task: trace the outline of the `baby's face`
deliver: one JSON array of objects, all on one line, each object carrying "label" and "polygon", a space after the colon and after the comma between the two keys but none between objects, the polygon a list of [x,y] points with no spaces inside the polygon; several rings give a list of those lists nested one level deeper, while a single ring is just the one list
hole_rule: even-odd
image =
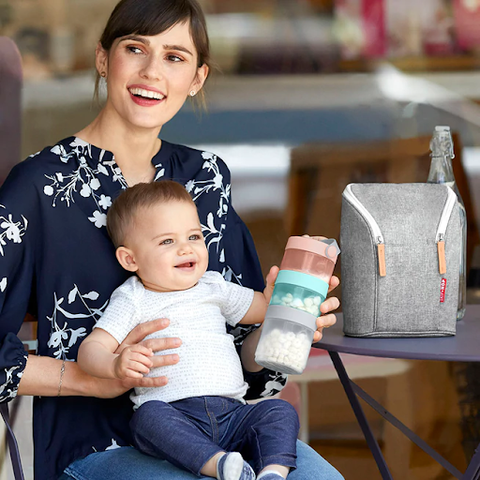
[{"label": "baby's face", "polygon": [[147,289],[159,292],[185,290],[194,286],[205,272],[208,265],[208,255],[197,212],[196,207],[188,202],[176,201],[166,203],[142,209],[137,213],[132,230],[127,236],[126,245],[132,252],[137,268],[136,272]]}]

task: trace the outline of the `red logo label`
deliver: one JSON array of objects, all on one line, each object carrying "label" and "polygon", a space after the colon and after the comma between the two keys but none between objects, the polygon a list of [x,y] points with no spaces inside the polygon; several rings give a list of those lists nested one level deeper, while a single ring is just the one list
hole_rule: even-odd
[{"label": "red logo label", "polygon": [[441,280],[440,295],[440,303],[444,303],[445,299],[446,284],[447,282],[446,278],[442,278]]}]

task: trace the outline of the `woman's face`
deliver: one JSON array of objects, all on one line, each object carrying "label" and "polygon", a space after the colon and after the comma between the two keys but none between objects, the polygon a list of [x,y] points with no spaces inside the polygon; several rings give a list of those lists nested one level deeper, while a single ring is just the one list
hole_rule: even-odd
[{"label": "woman's face", "polygon": [[116,39],[108,53],[99,45],[96,54],[97,71],[106,73],[108,95],[105,109],[109,114],[134,127],[158,129],[171,119],[179,110],[192,90],[198,92],[202,87],[208,73],[208,66],[197,67],[197,53],[190,34],[189,23],[177,23],[168,30],[155,36],[130,35]]}]

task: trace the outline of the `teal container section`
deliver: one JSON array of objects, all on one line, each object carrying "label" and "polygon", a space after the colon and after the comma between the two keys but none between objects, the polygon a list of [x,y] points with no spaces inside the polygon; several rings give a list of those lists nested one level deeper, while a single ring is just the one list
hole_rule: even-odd
[{"label": "teal container section", "polygon": [[311,290],[320,294],[325,298],[328,291],[328,283],[314,276],[300,272],[296,271],[288,270],[281,270],[278,274],[275,284],[279,283],[295,285]]},{"label": "teal container section", "polygon": [[270,303],[270,305],[286,306],[300,310],[316,316],[320,316],[320,305],[325,300],[328,290],[328,284],[319,278],[299,272],[286,270],[282,270],[278,274]]}]

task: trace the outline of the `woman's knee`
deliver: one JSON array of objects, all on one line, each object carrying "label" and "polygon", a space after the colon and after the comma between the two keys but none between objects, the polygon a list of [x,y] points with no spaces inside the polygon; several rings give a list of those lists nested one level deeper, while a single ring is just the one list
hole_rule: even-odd
[{"label": "woman's knee", "polygon": [[292,480],[310,480],[314,478],[318,480],[344,480],[344,477],[316,451],[308,445],[298,439],[296,443],[297,449],[297,469],[291,472],[288,478]]}]

